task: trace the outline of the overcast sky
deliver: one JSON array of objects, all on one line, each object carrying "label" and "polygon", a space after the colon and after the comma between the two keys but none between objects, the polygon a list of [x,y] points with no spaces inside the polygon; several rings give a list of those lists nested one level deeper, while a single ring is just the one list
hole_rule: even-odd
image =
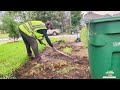
[{"label": "overcast sky", "polygon": [[[120,13],[120,11],[93,11],[94,13],[102,15],[107,14],[113,15],[114,14]],[[88,11],[83,11],[81,12],[86,13]]]}]

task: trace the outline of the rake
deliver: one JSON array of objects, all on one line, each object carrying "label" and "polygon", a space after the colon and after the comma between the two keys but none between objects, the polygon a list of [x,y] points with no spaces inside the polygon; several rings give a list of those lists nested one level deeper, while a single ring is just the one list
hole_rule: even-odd
[{"label": "rake", "polygon": [[72,59],[74,58],[70,56],[56,49],[57,52],[61,54],[70,58]]}]

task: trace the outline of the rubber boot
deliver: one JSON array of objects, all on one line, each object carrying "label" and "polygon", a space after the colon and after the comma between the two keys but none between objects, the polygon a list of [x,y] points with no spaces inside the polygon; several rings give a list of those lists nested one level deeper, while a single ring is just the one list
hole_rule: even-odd
[{"label": "rubber boot", "polygon": [[33,60],[33,62],[36,62],[41,63],[40,59],[41,61],[41,56],[37,56],[39,57],[34,57]]}]

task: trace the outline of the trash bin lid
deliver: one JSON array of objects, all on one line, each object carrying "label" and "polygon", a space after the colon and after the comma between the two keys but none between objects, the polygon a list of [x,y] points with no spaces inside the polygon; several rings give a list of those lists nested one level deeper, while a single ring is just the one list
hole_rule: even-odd
[{"label": "trash bin lid", "polygon": [[89,21],[87,21],[87,23],[91,22],[89,23],[94,23],[107,22],[116,21],[120,21],[120,15],[119,17],[115,17],[103,18],[97,19],[93,19]]}]

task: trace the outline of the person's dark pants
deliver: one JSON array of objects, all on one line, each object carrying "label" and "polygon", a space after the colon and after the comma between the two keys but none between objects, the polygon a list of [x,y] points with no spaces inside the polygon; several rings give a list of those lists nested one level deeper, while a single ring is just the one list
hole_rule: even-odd
[{"label": "person's dark pants", "polygon": [[23,40],[26,46],[28,56],[31,57],[32,56],[32,52],[30,48],[30,45],[34,53],[36,59],[37,58],[40,56],[38,50],[38,44],[35,38],[31,37],[27,35],[23,32],[20,30],[19,30]]}]

